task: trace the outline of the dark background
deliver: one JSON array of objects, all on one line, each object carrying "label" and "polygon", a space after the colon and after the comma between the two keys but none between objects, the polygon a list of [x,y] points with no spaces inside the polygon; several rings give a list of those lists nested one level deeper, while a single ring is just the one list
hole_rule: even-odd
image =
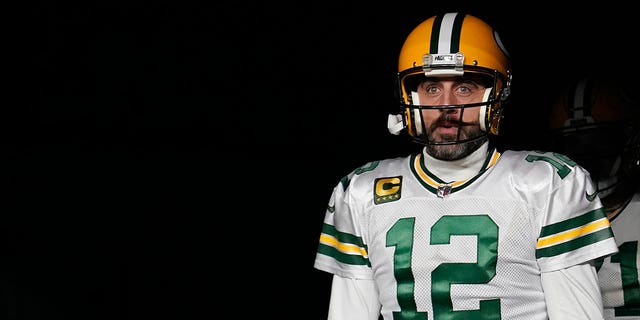
[{"label": "dark background", "polygon": [[26,87],[19,104],[4,106],[8,115],[3,118],[2,180],[5,188],[0,224],[2,257],[0,283],[10,319],[141,319],[268,318],[325,319],[331,276],[312,268],[325,207],[334,185],[346,174],[367,161],[406,154],[420,147],[386,132],[387,114],[397,111],[394,82],[397,56],[405,36],[421,21],[442,11],[467,11],[492,23],[499,31],[513,58],[513,94],[499,142],[514,149],[540,148],[547,107],[569,80],[594,73],[633,78],[634,61],[632,46],[638,31],[629,8],[611,1],[588,8],[537,2],[488,3],[476,0],[435,6],[426,1],[362,2],[308,2],[301,4],[270,2],[168,2],[106,1],[87,3],[44,2],[33,4],[21,25],[18,50],[29,62],[18,82]]}]

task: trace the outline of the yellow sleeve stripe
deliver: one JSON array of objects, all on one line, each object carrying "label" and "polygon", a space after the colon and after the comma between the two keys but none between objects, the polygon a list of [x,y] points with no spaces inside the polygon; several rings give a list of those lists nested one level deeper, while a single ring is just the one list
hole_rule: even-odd
[{"label": "yellow sleeve stripe", "polygon": [[334,237],[326,234],[321,234],[320,239],[320,243],[330,246],[342,252],[347,254],[351,254],[360,255],[368,259],[368,254],[366,249],[353,244],[341,243]]},{"label": "yellow sleeve stripe", "polygon": [[537,242],[537,248],[541,248],[553,245],[575,239],[580,237],[603,229],[609,227],[610,223],[608,219],[604,218],[597,220],[578,228],[571,229],[548,237],[540,238]]}]

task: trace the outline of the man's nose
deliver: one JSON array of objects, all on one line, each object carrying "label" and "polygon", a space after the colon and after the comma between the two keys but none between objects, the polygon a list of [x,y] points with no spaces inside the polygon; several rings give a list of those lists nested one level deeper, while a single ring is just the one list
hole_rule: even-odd
[{"label": "man's nose", "polygon": [[[442,101],[444,105],[453,106],[457,105],[459,104],[459,100],[452,94],[447,94],[443,95],[443,101]],[[441,109],[441,111],[450,113],[454,113],[459,111],[459,108],[455,108],[451,108]]]}]

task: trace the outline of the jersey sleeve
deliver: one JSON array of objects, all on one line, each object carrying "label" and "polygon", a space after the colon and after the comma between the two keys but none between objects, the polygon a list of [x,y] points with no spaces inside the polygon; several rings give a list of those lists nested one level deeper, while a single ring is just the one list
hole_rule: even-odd
[{"label": "jersey sleeve", "polygon": [[373,279],[373,274],[368,256],[367,246],[363,239],[363,231],[358,219],[358,207],[352,200],[351,189],[351,182],[355,175],[354,171],[343,178],[334,188],[326,211],[314,265],[314,268],[347,278],[360,279]]},{"label": "jersey sleeve", "polygon": [[549,189],[549,196],[546,200],[546,212],[543,216],[539,237],[536,244],[536,256],[542,273],[566,268],[617,252],[617,248],[611,227],[600,199],[596,195],[596,189],[587,171],[565,156],[558,154],[553,154],[557,161],[548,161],[553,167],[553,182]]},{"label": "jersey sleeve", "polygon": [[550,319],[570,319],[603,320],[603,306],[596,273],[595,268],[591,264],[586,263],[553,272],[546,272],[541,274],[541,281],[545,294],[548,315]]}]

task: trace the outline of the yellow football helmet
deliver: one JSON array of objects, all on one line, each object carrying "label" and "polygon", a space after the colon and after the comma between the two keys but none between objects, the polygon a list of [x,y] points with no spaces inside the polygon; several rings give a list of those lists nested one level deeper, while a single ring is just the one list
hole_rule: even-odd
[{"label": "yellow football helmet", "polygon": [[551,107],[549,121],[551,144],[550,149],[566,155],[589,171],[601,198],[608,196],[613,192],[623,179],[637,179],[640,168],[640,143],[637,105],[621,85],[605,78],[587,77],[571,83],[554,103]]},{"label": "yellow football helmet", "polygon": [[[405,128],[414,141],[423,144],[438,144],[428,139],[422,116],[421,109],[439,109],[480,107],[480,125],[483,132],[480,136],[443,144],[462,143],[485,137],[489,134],[498,135],[503,105],[510,93],[511,75],[509,56],[497,32],[484,21],[472,15],[459,13],[446,13],[446,14],[434,16],[422,22],[410,32],[403,45],[399,54],[397,80],[401,111],[398,115],[390,115],[388,128],[391,133],[398,134]],[[488,84],[484,101],[480,103],[451,106],[421,105],[415,93],[416,82],[425,77],[439,77],[462,76],[469,73],[484,75]]]}]

